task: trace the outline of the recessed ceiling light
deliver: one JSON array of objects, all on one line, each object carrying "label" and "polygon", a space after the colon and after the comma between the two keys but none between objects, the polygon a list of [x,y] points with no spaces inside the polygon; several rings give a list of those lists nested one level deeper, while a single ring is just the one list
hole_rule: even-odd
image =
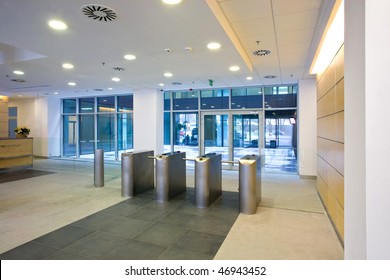
[{"label": "recessed ceiling light", "polygon": [[233,72],[239,71],[240,69],[240,67],[235,65],[230,67],[229,66],[229,70]]},{"label": "recessed ceiling light", "polygon": [[68,85],[71,86],[75,86],[77,84],[74,82],[68,82]]},{"label": "recessed ceiling light", "polygon": [[135,60],[136,58],[136,56],[131,54],[128,54],[123,57],[127,60]]},{"label": "recessed ceiling light", "polygon": [[250,80],[254,79],[250,76],[249,76],[245,79]]},{"label": "recessed ceiling light", "polygon": [[172,73],[168,72],[164,73],[164,76],[167,77],[171,77],[174,75]]},{"label": "recessed ceiling light", "polygon": [[110,87],[110,88],[107,89],[110,90],[110,91],[114,89]]},{"label": "recessed ceiling light", "polygon": [[120,80],[121,79],[117,77],[114,77],[113,76],[112,81],[119,82]]},{"label": "recessed ceiling light", "polygon": [[162,83],[160,83],[159,86],[163,87],[165,85]]},{"label": "recessed ceiling light", "polygon": [[216,50],[221,48],[221,44],[216,42],[212,42],[208,44],[207,47],[208,49],[212,50]]},{"label": "recessed ceiling light", "polygon": [[25,72],[18,70],[13,71],[14,74],[19,75],[23,75],[24,73]]},{"label": "recessed ceiling light", "polygon": [[60,94],[57,92],[52,93],[55,95],[56,95]]},{"label": "recessed ceiling light", "polygon": [[67,29],[67,25],[63,22],[58,20],[50,20],[48,23],[48,24],[52,29],[59,30],[63,30]]},{"label": "recessed ceiling light", "polygon": [[162,2],[166,4],[173,5],[178,4],[182,2],[182,0],[162,0]]},{"label": "recessed ceiling light", "polygon": [[75,66],[69,63],[65,63],[61,66],[65,69],[73,69],[74,67]]}]

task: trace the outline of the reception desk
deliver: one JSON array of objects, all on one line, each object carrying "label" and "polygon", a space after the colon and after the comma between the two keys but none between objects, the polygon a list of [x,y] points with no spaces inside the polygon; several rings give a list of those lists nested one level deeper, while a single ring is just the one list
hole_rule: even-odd
[{"label": "reception desk", "polygon": [[28,167],[32,166],[33,162],[33,138],[11,139],[13,138],[0,138],[0,169],[2,169],[25,166]]}]

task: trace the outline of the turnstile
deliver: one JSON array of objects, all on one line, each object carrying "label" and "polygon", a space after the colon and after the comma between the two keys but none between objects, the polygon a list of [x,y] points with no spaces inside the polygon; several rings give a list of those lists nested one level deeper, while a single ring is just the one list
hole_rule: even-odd
[{"label": "turnstile", "polygon": [[211,153],[195,158],[195,206],[200,208],[204,208],[209,206],[215,201],[222,195],[222,175],[221,154]]},{"label": "turnstile", "polygon": [[261,165],[260,156],[256,155],[246,155],[239,160],[239,196],[240,212],[244,214],[255,214],[258,206],[261,200]]},{"label": "turnstile", "polygon": [[156,200],[159,202],[165,202],[181,193],[186,192],[186,166],[184,161],[186,153],[178,151],[176,152],[166,153],[155,156],[154,158],[156,161],[155,167],[156,169]]},{"label": "turnstile", "polygon": [[139,151],[126,153],[122,153],[121,158],[121,192],[123,197],[132,197],[140,193],[150,190],[154,189],[154,166],[153,162],[148,159],[154,156],[154,151],[152,150],[150,151]]}]

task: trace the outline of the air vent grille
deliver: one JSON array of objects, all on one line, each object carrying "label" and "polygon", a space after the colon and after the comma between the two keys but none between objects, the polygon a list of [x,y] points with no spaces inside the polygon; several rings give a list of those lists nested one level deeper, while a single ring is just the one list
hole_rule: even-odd
[{"label": "air vent grille", "polygon": [[94,20],[100,21],[104,21],[106,22],[115,20],[117,18],[117,14],[115,11],[108,7],[102,5],[94,4],[89,4],[81,7],[83,14],[90,18]]}]

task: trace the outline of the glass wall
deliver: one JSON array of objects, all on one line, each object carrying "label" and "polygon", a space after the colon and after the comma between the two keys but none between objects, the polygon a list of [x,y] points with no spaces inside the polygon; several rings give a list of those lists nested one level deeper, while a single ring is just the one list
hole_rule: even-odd
[{"label": "glass wall", "polygon": [[213,89],[182,91],[164,91],[164,152],[183,150],[194,157],[207,152],[220,152],[227,161],[236,160],[246,153],[265,154],[265,170],[285,172],[287,166],[296,165],[297,152],[296,147],[296,116],[292,117],[297,108],[298,85],[288,85],[262,86]]},{"label": "glass wall", "polygon": [[120,154],[133,149],[133,95],[122,95],[120,96],[86,97],[81,98],[63,99],[62,104],[62,156],[67,157],[74,157],[93,158],[94,149],[103,149],[105,154],[105,158],[116,160],[120,158]]}]

